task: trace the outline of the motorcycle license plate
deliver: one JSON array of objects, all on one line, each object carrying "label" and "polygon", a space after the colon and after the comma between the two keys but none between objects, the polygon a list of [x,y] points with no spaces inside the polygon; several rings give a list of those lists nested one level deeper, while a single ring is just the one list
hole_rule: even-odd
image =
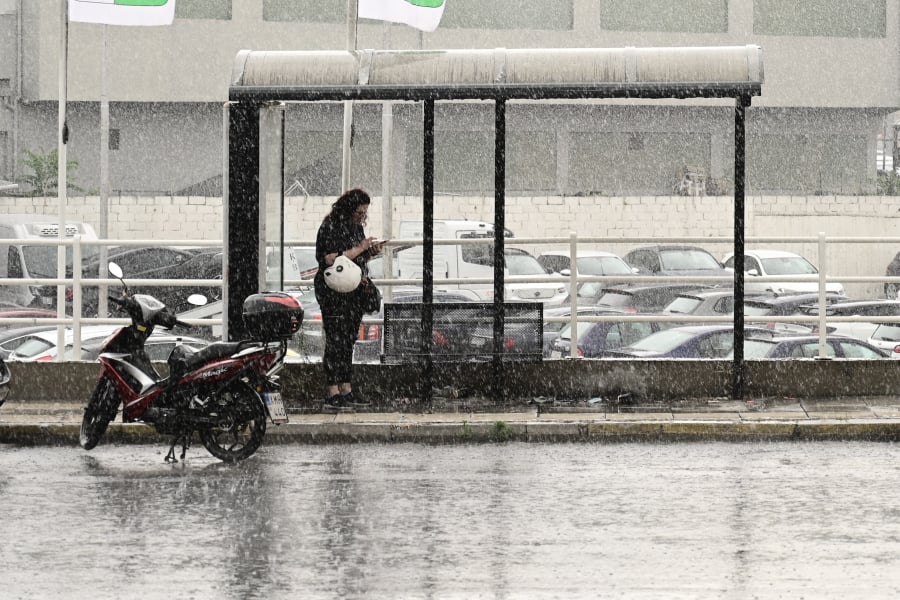
[{"label": "motorcycle license plate", "polygon": [[264,400],[269,412],[269,414],[274,423],[287,423],[288,419],[280,392],[274,392],[270,393],[264,393],[263,396]]}]

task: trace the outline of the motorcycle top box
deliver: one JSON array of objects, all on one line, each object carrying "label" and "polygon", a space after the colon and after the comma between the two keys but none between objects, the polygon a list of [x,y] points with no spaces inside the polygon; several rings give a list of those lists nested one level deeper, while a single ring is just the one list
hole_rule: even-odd
[{"label": "motorcycle top box", "polygon": [[244,300],[242,313],[244,323],[252,339],[259,340],[279,340],[288,339],[298,331],[302,323],[303,315],[303,310],[298,301],[288,294],[281,292],[265,292],[251,295]]}]

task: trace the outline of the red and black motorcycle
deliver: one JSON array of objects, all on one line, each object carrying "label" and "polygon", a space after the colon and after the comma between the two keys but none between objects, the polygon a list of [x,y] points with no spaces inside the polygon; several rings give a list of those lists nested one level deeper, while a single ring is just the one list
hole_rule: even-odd
[{"label": "red and black motorcycle", "polygon": [[227,462],[235,462],[251,456],[261,445],[269,418],[276,424],[288,422],[277,374],[282,369],[288,340],[300,327],[304,315],[300,304],[290,295],[276,292],[250,295],[243,304],[243,319],[251,339],[234,342],[216,342],[200,350],[182,344],[175,347],[168,359],[168,376],[162,377],[144,352],[144,344],[157,325],[167,329],[189,325],[177,320],[176,315],[160,301],[147,294],[129,294],[118,265],[110,263],[110,272],[124,284],[122,297],[109,296],[110,301],[124,309],[132,323],[121,328],[106,340],[99,358],[101,369],[97,385],[85,409],[80,434],[80,445],[88,450],[95,447],[122,405],[122,421],[149,423],[160,433],[174,437],[165,461],[176,462],[175,448],[180,442],[182,461],[195,431],[211,455]]}]

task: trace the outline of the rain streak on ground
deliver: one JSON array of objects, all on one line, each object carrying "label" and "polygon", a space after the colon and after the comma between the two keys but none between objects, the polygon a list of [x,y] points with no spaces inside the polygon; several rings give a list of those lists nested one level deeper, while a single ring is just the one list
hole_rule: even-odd
[{"label": "rain streak on ground", "polygon": [[186,464],[166,465],[159,446],[101,446],[89,453],[73,448],[0,448],[0,557],[4,598],[278,599],[283,598],[766,598],[896,598],[900,592],[900,521],[895,492],[900,488],[900,447],[891,443],[834,443],[746,444],[507,444],[433,447],[416,445],[268,446],[243,464],[231,466],[214,461],[201,447],[190,450]]}]

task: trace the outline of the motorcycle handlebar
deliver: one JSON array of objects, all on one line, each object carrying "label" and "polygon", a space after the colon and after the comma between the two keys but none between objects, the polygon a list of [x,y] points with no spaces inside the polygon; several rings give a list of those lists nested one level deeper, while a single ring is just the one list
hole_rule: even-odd
[{"label": "motorcycle handlebar", "polygon": [[186,328],[190,328],[192,327],[191,325],[179,320],[176,320],[174,324],[178,326]]}]

